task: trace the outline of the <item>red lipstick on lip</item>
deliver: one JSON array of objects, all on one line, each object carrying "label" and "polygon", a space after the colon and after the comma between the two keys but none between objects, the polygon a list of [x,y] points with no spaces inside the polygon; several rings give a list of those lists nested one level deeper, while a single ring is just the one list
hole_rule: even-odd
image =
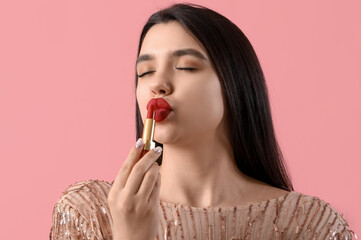
[{"label": "red lipstick on lip", "polygon": [[155,116],[154,118],[156,122],[160,122],[167,118],[167,117],[172,109],[172,108],[167,101],[162,98],[155,98],[157,99],[152,99],[148,102],[147,106],[148,112],[149,115],[150,108],[153,107],[155,110]]}]

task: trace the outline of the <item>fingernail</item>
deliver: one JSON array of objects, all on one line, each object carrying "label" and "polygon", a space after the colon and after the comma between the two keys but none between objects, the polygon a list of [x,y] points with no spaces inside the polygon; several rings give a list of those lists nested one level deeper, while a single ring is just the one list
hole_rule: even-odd
[{"label": "fingernail", "polygon": [[154,151],[154,152],[158,153],[158,154],[162,152],[162,147],[159,146],[155,148]]},{"label": "fingernail", "polygon": [[136,143],[136,148],[138,148],[142,147],[144,143],[142,138],[139,138]]}]

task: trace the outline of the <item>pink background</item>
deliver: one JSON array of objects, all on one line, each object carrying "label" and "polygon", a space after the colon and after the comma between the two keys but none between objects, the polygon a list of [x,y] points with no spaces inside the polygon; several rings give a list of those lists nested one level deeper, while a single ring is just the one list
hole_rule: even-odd
[{"label": "pink background", "polygon": [[[0,4],[0,152],[1,215],[0,222],[2,239],[47,239],[50,230],[52,208],[63,190],[74,182],[89,179],[100,179],[112,181],[131,147],[135,142],[135,106],[134,65],[139,35],[143,25],[152,12],[169,5],[170,1],[130,1],[126,4],[120,1],[59,1],[41,0],[33,1],[3,0]],[[361,5],[359,1],[276,1],[205,1],[194,1],[214,9],[236,23],[251,41],[258,55],[265,74],[270,93],[271,106],[278,139],[288,164],[296,191],[317,196],[327,201],[347,219],[351,228],[361,235],[360,177],[361,93]]]}]

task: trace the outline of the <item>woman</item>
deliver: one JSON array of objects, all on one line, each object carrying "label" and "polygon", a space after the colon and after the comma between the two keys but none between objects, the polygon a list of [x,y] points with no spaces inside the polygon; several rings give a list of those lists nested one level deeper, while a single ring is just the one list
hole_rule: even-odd
[{"label": "woman", "polygon": [[[136,65],[136,97],[137,143],[131,150],[114,181],[110,183],[104,181],[92,180],[75,183],[66,190],[54,207],[52,228],[50,238],[93,239],[277,239],[321,239],[341,237],[352,239],[352,233],[343,217],[326,202],[318,198],[295,192],[287,172],[275,137],[265,80],[257,57],[249,41],[239,28],[223,16],[209,9],[196,5],[175,4],[152,15],[144,27],[141,34]],[[171,110],[156,125],[154,138],[158,146],[143,156],[141,135],[147,114],[147,106],[152,100],[164,102]]]}]

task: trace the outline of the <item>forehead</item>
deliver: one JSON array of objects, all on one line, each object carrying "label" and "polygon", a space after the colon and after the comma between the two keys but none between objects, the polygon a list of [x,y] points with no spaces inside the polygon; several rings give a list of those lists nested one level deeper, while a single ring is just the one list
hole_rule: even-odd
[{"label": "forehead", "polygon": [[179,49],[192,48],[197,50],[207,56],[206,52],[197,39],[193,36],[180,24],[176,21],[172,21],[167,23],[162,23],[154,25],[147,33],[143,41],[139,55],[146,54],[160,54],[165,53]]}]

